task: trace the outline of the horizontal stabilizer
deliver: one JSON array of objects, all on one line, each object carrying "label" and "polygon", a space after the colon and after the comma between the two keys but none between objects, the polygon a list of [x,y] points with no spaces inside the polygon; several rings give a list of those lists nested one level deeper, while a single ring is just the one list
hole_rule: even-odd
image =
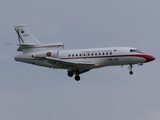
[{"label": "horizontal stabilizer", "polygon": [[18,43],[20,44],[12,43],[6,43],[4,44],[11,45],[24,46],[36,46],[36,44],[30,43]]},{"label": "horizontal stabilizer", "polygon": [[20,46],[36,46],[36,44],[30,43],[21,43],[16,45]]},{"label": "horizontal stabilizer", "polygon": [[21,43],[17,44],[11,43],[6,43],[4,44],[10,45],[14,45],[21,46],[16,50],[18,51],[22,51],[23,48],[28,48],[26,47],[30,48],[36,46],[36,44],[30,43]]}]

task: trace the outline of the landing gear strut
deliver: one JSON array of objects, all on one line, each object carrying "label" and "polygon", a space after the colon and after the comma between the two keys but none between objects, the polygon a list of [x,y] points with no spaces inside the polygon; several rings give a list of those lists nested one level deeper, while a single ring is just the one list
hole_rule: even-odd
[{"label": "landing gear strut", "polygon": [[75,80],[78,81],[80,80],[79,71],[80,70],[76,70]]},{"label": "landing gear strut", "polygon": [[132,67],[133,69],[133,65],[131,63],[128,68],[130,70],[129,73],[131,76],[133,74]]}]

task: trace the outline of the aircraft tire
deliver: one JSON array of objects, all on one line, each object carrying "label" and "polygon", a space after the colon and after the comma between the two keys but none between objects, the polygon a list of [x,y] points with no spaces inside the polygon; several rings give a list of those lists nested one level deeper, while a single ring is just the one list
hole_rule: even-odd
[{"label": "aircraft tire", "polygon": [[79,81],[80,80],[80,76],[76,75],[75,78],[76,81]]},{"label": "aircraft tire", "polygon": [[73,76],[73,72],[69,71],[68,72],[68,76],[71,77]]},{"label": "aircraft tire", "polygon": [[133,73],[133,71],[130,71],[129,74],[132,75]]}]

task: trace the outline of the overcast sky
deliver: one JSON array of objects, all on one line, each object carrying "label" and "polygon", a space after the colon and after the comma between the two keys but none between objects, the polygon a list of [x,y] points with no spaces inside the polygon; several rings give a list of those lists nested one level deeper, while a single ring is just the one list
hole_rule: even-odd
[{"label": "overcast sky", "polygon": [[[159,52],[160,46],[160,0],[44,0],[46,1],[32,0],[23,1],[21,0],[1,0],[0,9],[0,93],[0,119],[3,120],[160,120],[160,74],[159,70],[160,66],[159,61],[160,56]],[[3,44],[7,42],[18,43],[17,35],[14,29],[14,24],[28,24],[27,28],[41,43],[58,42],[63,42],[65,45],[65,49],[86,48],[93,48],[117,46],[135,47],[144,52],[152,55],[156,57],[156,61],[139,66],[135,65],[133,69],[134,75],[130,76],[129,73],[128,66],[120,67],[107,67],[90,71],[81,75],[81,80],[78,82],[67,76],[67,71],[63,70],[56,70],[30,65],[14,61],[14,56],[21,53],[16,51],[17,46],[10,46]]]}]

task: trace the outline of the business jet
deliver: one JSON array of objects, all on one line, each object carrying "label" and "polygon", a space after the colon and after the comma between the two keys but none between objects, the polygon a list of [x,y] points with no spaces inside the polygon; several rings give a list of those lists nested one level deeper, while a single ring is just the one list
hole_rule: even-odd
[{"label": "business jet", "polygon": [[79,49],[65,50],[64,48],[64,44],[62,43],[55,43],[41,44],[26,28],[27,25],[15,25],[14,27],[16,32],[18,36],[19,44],[16,44],[20,47],[16,50],[21,52],[23,53],[14,57],[15,60],[18,61],[26,63],[45,67],[57,69],[66,69],[69,77],[71,77],[75,74],[75,80],[78,81],[80,80],[80,74],[87,72],[92,69],[99,68],[107,66],[119,66],[128,65],[129,73],[131,76],[133,73],[132,69],[134,64],[143,65],[143,63],[146,63],[155,60],[155,57],[152,56],[148,54],[143,53],[136,48],[128,47],[115,47],[101,48]]}]

